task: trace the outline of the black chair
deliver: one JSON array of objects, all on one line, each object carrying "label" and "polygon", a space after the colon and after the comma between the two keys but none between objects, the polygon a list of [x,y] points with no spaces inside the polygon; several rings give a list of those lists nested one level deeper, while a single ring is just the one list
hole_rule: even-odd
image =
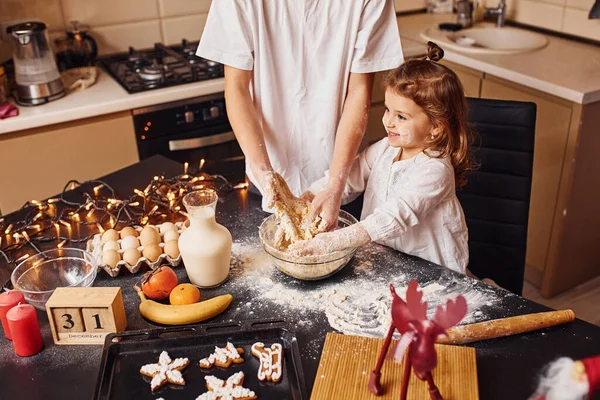
[{"label": "black chair", "polygon": [[474,156],[479,165],[478,170],[468,173],[468,184],[457,192],[458,197],[464,211],[469,232],[469,247],[470,255],[469,270],[480,279],[487,278],[493,279],[500,286],[518,294],[522,293],[524,277],[529,207],[532,177],[536,111],[536,105],[532,103],[469,98],[470,120],[479,136],[474,145]]}]

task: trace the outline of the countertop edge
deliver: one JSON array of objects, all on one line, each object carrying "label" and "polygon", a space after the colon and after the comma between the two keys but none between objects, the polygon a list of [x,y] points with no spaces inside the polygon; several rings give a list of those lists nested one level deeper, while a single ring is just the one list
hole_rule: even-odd
[{"label": "countertop edge", "polygon": [[[19,131],[100,116],[158,104],[222,92],[224,91],[224,79],[222,78],[171,87],[144,92],[137,94],[129,94],[123,89],[106,72],[102,71],[103,79],[98,85],[107,85],[107,97],[101,104],[90,102],[74,108],[68,107],[57,109],[47,112],[41,108],[51,104],[60,106],[60,102],[74,95],[85,94],[85,92],[67,94],[66,98],[59,99],[52,103],[33,107],[18,106],[21,114],[24,111],[34,111],[33,115],[21,115],[0,121],[0,134],[15,133]],[[106,81],[106,79],[113,80],[114,85]],[[93,90],[93,86],[85,90]],[[43,112],[35,113],[38,109]]]}]

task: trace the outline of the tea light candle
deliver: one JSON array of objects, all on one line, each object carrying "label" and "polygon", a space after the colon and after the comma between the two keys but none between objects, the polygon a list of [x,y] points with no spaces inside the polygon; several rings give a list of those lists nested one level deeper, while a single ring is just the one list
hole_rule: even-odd
[{"label": "tea light candle", "polygon": [[26,303],[23,295],[20,291],[16,290],[0,293],[0,318],[5,335],[10,341],[12,338],[8,323],[6,317],[6,315],[10,309],[14,307],[20,303]]},{"label": "tea light candle", "polygon": [[19,304],[9,310],[6,316],[11,334],[15,351],[17,355],[24,357],[36,354],[43,348],[43,342],[39,325],[35,308],[31,305],[27,304]]}]

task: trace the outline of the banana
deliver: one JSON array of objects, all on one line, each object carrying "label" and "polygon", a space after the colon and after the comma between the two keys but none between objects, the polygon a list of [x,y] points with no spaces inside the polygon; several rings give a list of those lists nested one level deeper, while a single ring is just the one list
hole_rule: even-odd
[{"label": "banana", "polygon": [[142,316],[151,321],[166,325],[181,325],[195,323],[203,321],[218,315],[227,309],[233,298],[231,294],[222,295],[214,298],[197,303],[184,305],[166,305],[147,299],[143,291],[136,288],[137,293],[141,300],[139,310]]}]

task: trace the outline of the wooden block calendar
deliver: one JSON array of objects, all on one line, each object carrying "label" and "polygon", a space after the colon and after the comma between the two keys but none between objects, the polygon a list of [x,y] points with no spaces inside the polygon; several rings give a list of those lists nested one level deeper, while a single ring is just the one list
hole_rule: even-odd
[{"label": "wooden block calendar", "polygon": [[121,289],[117,287],[88,287],[78,288],[57,288],[46,304],[46,308],[55,344],[73,345],[78,344],[103,344],[106,335],[110,333],[124,331],[127,323]]}]

